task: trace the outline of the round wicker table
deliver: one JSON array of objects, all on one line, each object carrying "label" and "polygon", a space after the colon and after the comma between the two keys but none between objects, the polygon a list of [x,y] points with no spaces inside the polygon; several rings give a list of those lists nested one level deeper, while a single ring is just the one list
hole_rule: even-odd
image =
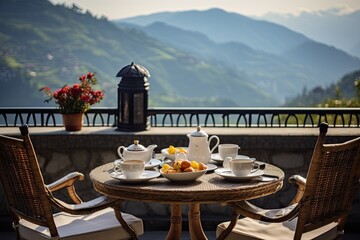
[{"label": "round wicker table", "polygon": [[171,206],[170,228],[166,239],[180,239],[182,224],[181,204],[189,204],[188,218],[189,224],[189,231],[191,239],[207,239],[202,228],[200,218],[200,204],[205,203],[221,203],[234,202],[253,199],[272,194],[280,190],[283,184],[284,172],[279,168],[266,163],[265,174],[279,177],[277,179],[269,182],[253,181],[234,182],[226,180],[222,177],[212,172],[207,173],[193,182],[172,182],[163,177],[156,178],[144,183],[132,184],[123,183],[116,179],[114,179],[109,175],[113,170],[113,163],[109,163],[93,169],[90,173],[90,177],[93,183],[94,188],[99,192],[110,197],[128,200],[132,200],[146,202],[154,202],[170,204]]}]

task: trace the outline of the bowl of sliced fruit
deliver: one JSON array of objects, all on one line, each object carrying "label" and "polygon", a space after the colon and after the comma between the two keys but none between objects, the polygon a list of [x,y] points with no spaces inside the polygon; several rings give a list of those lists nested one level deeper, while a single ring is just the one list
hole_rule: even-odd
[{"label": "bowl of sliced fruit", "polygon": [[187,151],[187,147],[175,147],[171,145],[167,148],[165,148],[161,150],[161,153],[167,158],[173,161],[175,160],[176,156],[175,154],[178,153],[185,153],[186,155]]},{"label": "bowl of sliced fruit", "polygon": [[185,182],[194,181],[206,173],[207,169],[207,166],[201,162],[185,160],[177,160],[170,164],[163,164],[162,168],[160,169],[160,173],[166,178],[171,181],[178,182]]}]

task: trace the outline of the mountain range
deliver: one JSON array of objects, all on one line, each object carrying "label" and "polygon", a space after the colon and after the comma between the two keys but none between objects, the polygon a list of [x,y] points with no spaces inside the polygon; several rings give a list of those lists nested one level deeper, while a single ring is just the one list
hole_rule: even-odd
[{"label": "mountain range", "polygon": [[330,85],[341,78],[345,74],[360,68],[360,63],[358,58],[332,46],[317,42],[301,34],[280,25],[261,20],[252,19],[235,13],[230,13],[220,9],[211,9],[206,11],[167,12],[134,17],[115,21],[119,26],[125,24],[129,26],[136,27],[151,36],[178,49],[192,53],[207,59],[212,59],[216,62],[224,63],[245,74],[250,82],[282,101],[289,99],[301,92],[304,87],[310,89],[319,85],[324,87]]},{"label": "mountain range", "polygon": [[[0,5],[0,90],[0,106],[48,106],[43,103],[45,97],[37,90],[44,85],[55,88],[76,82],[79,76],[88,71],[95,72],[101,89],[105,90],[105,97],[100,106],[117,107],[117,84],[121,79],[114,77],[121,68],[134,62],[147,68],[151,74],[149,99],[152,106],[278,106],[301,92],[304,87],[309,89],[318,85],[331,85],[343,75],[360,67],[360,60],[340,50],[312,40],[304,35],[277,24],[253,19],[218,9],[169,13],[162,13],[111,22],[104,18],[99,18],[76,6],[55,5],[45,0],[1,0]],[[138,23],[145,20],[146,24]],[[249,41],[245,36],[251,36]],[[168,16],[164,21],[163,16]]]},{"label": "mountain range", "polygon": [[256,20],[237,13],[227,12],[221,9],[214,8],[204,11],[194,11],[166,12],[134,17],[121,20],[115,22],[121,22],[123,21],[144,26],[148,25],[155,22],[162,22],[181,29],[203,33],[216,43],[236,42],[240,42],[247,45],[252,48],[262,50],[271,53],[279,54],[288,49],[296,46],[305,41],[310,40],[305,36],[296,32],[277,24],[262,20]]}]

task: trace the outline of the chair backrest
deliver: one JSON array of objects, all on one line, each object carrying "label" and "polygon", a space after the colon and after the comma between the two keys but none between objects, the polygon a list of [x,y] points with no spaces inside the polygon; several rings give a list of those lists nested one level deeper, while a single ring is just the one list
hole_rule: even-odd
[{"label": "chair backrest", "polygon": [[338,230],[342,231],[344,227],[345,221],[350,211],[352,202],[358,192],[360,176],[360,137],[343,143],[331,144],[324,144],[325,136],[328,128],[327,124],[321,124],[320,129],[320,134],[316,143],[307,176],[304,194],[300,202],[300,207],[295,239],[300,239],[302,233],[318,228],[332,222],[339,222]]},{"label": "chair backrest", "polygon": [[43,178],[40,170],[35,152],[29,135],[27,126],[21,126],[20,129],[23,139],[18,139],[0,135],[0,178],[11,211],[16,225],[20,217],[37,224],[48,227],[52,236],[56,236],[57,232],[52,215],[52,209],[49,201],[48,194],[49,194],[44,184]]}]

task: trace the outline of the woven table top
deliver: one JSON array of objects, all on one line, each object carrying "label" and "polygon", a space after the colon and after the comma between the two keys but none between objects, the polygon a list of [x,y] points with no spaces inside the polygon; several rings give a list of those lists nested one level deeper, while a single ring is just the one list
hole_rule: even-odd
[{"label": "woven table top", "polygon": [[265,174],[276,176],[280,179],[269,182],[262,182],[253,180],[249,181],[235,182],[227,180],[213,172],[209,172],[202,176],[194,182],[172,182],[161,176],[147,182],[134,184],[125,183],[111,177],[110,174],[112,171],[114,164],[111,162],[98,167],[94,169],[90,172],[90,177],[96,190],[101,193],[110,197],[118,198],[126,200],[132,200],[167,203],[218,203],[239,201],[253,199],[272,194],[281,189],[284,177],[284,172],[279,168],[266,163]]}]

